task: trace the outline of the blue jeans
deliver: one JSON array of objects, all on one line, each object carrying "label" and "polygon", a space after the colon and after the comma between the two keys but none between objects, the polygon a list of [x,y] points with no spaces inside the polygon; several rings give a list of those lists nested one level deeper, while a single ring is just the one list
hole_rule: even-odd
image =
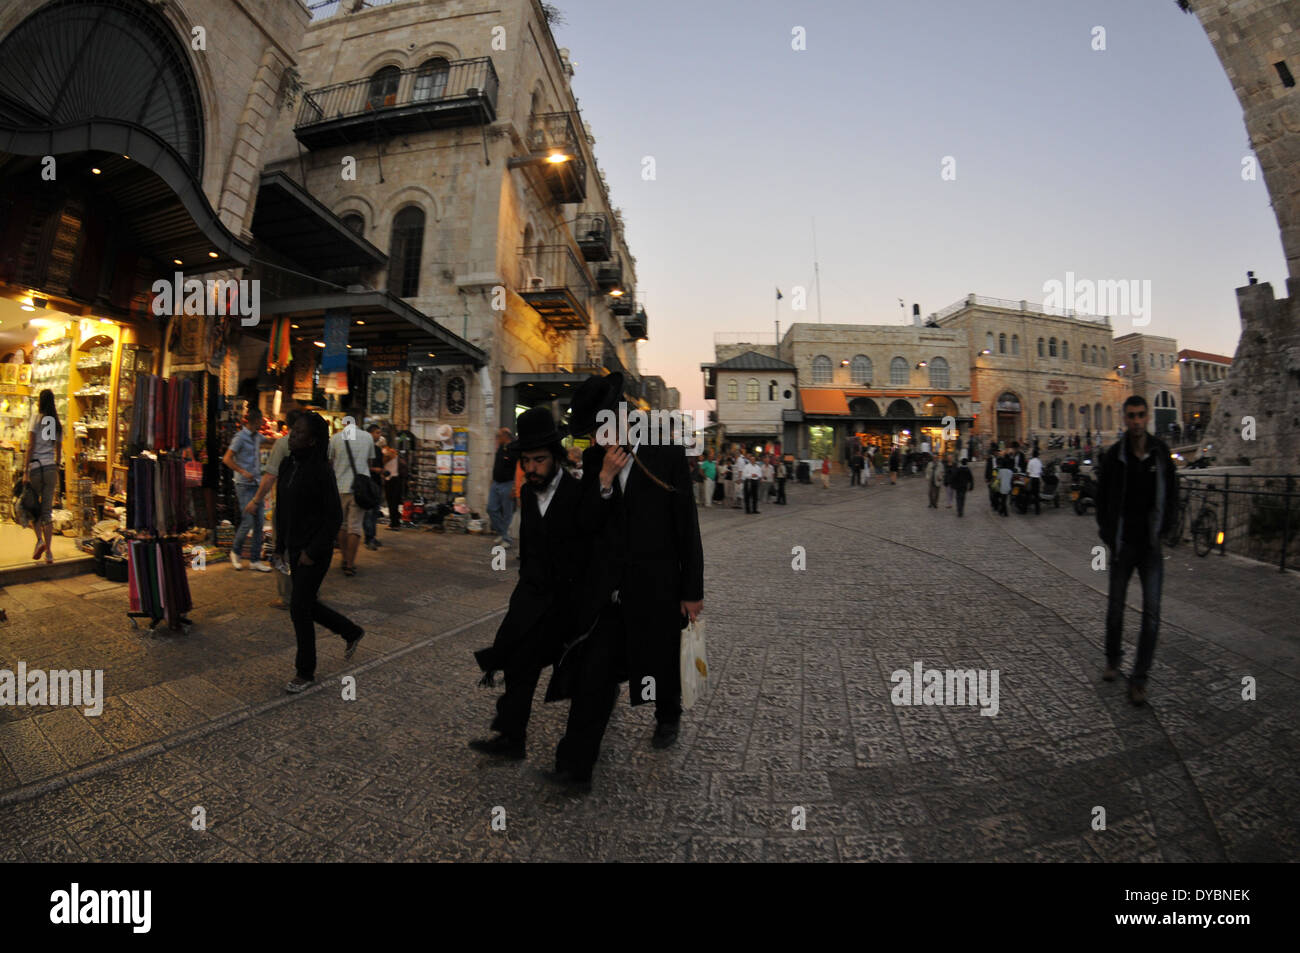
[{"label": "blue jeans", "polygon": [[1145,684],[1154,653],[1160,621],[1160,605],[1163,575],[1163,556],[1160,546],[1138,548],[1121,543],[1121,550],[1112,556],[1109,577],[1109,593],[1106,623],[1106,654],[1108,663],[1117,669],[1123,656],[1122,634],[1127,588],[1134,569],[1138,572],[1142,587],[1143,601],[1142,618],[1132,679],[1138,685]]},{"label": "blue jeans", "polygon": [[363,542],[368,543],[374,540],[376,536],[377,522],[380,510],[376,507],[366,511],[363,516],[363,531],[364,535]]},{"label": "blue jeans", "polygon": [[264,522],[264,502],[259,503],[254,514],[245,513],[245,506],[254,499],[258,488],[258,484],[248,484],[236,483],[235,487],[240,510],[241,519],[235,534],[231,552],[242,554],[245,538],[252,534],[251,557],[254,561],[260,559],[262,544],[262,534]]},{"label": "blue jeans", "polygon": [[492,482],[490,489],[488,511],[492,529],[499,536],[503,537],[507,541],[511,541],[509,531],[514,511],[514,502],[513,498],[514,482]]}]

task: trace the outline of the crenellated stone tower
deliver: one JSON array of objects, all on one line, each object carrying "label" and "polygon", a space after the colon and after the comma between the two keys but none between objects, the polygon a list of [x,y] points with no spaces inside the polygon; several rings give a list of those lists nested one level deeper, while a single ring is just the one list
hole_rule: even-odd
[{"label": "crenellated stone tower", "polygon": [[[1250,284],[1236,290],[1242,327],[1236,355],[1208,437],[1220,464],[1247,463],[1261,473],[1300,473],[1300,84],[1300,0],[1177,0],[1179,7],[1196,14],[1218,56],[1242,106],[1246,128],[1273,204],[1288,265],[1287,297],[1277,299],[1269,283]],[[1255,440],[1243,440],[1243,417],[1255,420]]]}]

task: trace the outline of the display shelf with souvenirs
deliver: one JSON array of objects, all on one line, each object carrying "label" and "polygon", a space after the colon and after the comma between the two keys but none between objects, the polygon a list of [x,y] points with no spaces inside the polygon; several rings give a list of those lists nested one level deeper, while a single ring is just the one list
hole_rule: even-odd
[{"label": "display shelf with souvenirs", "polygon": [[72,413],[68,419],[74,439],[74,458],[78,477],[89,477],[93,482],[93,494],[103,498],[109,496],[109,464],[116,424],[113,408],[113,358],[116,341],[108,334],[95,334],[84,341],[73,353],[73,371],[70,383],[74,405]]},{"label": "display shelf with souvenirs", "polygon": [[69,337],[62,337],[37,345],[34,350],[34,364],[31,374],[31,396],[37,396],[42,389],[51,389],[55,398],[56,410],[61,420],[68,420],[68,394],[71,375],[71,362],[72,342]]}]

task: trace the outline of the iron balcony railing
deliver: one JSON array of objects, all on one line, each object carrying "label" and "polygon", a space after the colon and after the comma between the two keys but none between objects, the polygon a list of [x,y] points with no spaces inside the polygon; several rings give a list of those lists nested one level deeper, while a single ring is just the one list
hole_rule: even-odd
[{"label": "iron balcony railing", "polygon": [[595,291],[587,268],[568,244],[537,247],[528,251],[521,250],[521,285],[517,291],[547,322],[562,330],[584,329],[589,323],[589,299]]},{"label": "iron balcony railing", "polygon": [[562,204],[585,202],[588,161],[585,137],[575,113],[566,112],[535,114],[530,118],[526,144],[529,154],[538,158],[559,152],[570,157],[567,161],[538,163],[535,167],[545,179],[555,201]]},{"label": "iron balcony railing", "polygon": [[589,262],[599,262],[608,261],[612,254],[612,233],[608,217],[604,213],[588,212],[578,216],[574,223],[574,236],[585,260]]},{"label": "iron balcony railing", "polygon": [[423,66],[385,73],[315,89],[304,94],[296,116],[295,133],[300,140],[319,138],[330,126],[354,125],[359,121],[391,122],[405,120],[410,128],[471,122],[491,122],[495,117],[499,83],[491,57],[479,57],[451,62],[438,66]]}]

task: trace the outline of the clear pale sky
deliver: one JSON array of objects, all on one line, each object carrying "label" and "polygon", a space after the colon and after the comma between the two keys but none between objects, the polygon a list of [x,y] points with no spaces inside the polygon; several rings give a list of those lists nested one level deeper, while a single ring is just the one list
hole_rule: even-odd
[{"label": "clear pale sky", "polygon": [[[929,315],[969,293],[1042,303],[1044,282],[1066,278],[1151,280],[1152,317],[1144,332],[1175,337],[1180,346],[1233,355],[1239,330],[1234,291],[1250,269],[1285,295],[1285,262],[1264,179],[1242,181],[1242,158],[1251,154],[1238,100],[1199,22],[1169,0],[810,0],[555,0],[567,21],[555,33],[577,65],[574,85],[615,205],[622,207],[649,319],[650,340],[641,345],[641,368],[682,389],[683,407],[704,407],[699,363],[712,360],[715,331],[773,331],[775,287],[786,295],[777,314],[783,331],[795,320],[816,322],[811,221],[815,216],[825,323],[904,323],[899,297]],[[808,311],[791,311],[794,285],[808,287]],[[956,161],[956,179],[943,182],[939,166],[946,155]],[[1094,26],[1105,27],[1105,51],[1092,50]],[[791,49],[795,26],[806,30],[806,50]],[[641,177],[645,156],[655,158],[655,180]],[[1128,319],[1113,319],[1115,335],[1135,330]]]}]

